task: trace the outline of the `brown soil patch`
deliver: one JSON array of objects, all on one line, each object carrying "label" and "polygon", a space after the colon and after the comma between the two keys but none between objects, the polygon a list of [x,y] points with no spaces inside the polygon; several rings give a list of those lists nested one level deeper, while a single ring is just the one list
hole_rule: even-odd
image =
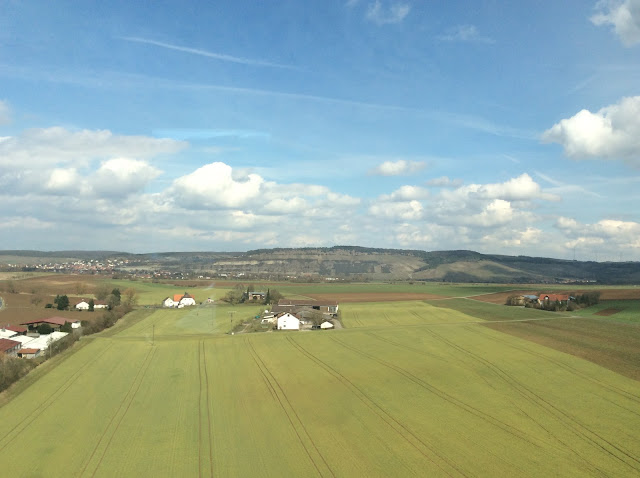
[{"label": "brown soil patch", "polygon": [[633,289],[603,289],[601,292],[600,300],[627,300],[640,299],[640,288],[635,288]]},{"label": "brown soil patch", "polygon": [[611,316],[617,313],[622,311],[623,309],[612,308],[608,308],[600,311],[592,315],[605,316]]},{"label": "brown soil patch", "polygon": [[423,300],[442,299],[447,297],[434,294],[422,293],[392,293],[347,293],[325,294],[307,294],[305,295],[317,301],[336,301],[340,303],[371,302],[411,301],[412,300]]},{"label": "brown soil patch", "polygon": [[640,380],[640,327],[634,325],[587,319],[563,319],[559,320],[520,322],[505,322],[482,324],[484,326],[528,340],[590,361],[599,365],[636,380]]},{"label": "brown soil patch", "polygon": [[[96,317],[101,316],[102,312],[97,312],[93,313],[89,312],[71,310],[67,311],[60,311],[54,308],[45,308],[45,304],[49,303],[53,303],[54,296],[43,296],[43,301],[37,305],[31,304],[32,294],[10,294],[5,292],[1,294],[4,301],[4,306],[0,311],[0,325],[17,325],[27,321],[57,316],[71,319],[92,320]],[[69,296],[70,302],[73,305],[79,299],[75,297]]]}]

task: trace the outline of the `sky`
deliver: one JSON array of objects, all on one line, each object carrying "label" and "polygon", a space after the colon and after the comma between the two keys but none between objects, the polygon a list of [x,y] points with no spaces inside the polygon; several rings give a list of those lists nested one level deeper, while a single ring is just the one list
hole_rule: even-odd
[{"label": "sky", "polygon": [[258,248],[354,245],[367,247],[436,250],[466,249],[486,253],[604,261],[640,261],[640,0],[495,1],[344,0],[97,2],[0,0],[0,249],[159,251],[244,251]]}]

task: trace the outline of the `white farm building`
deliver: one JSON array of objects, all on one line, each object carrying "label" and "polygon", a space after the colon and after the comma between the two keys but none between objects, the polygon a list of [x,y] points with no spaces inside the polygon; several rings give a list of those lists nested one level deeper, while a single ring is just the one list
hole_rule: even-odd
[{"label": "white farm building", "polygon": [[277,330],[300,330],[300,320],[294,315],[290,313],[286,312],[278,315],[277,318]]}]

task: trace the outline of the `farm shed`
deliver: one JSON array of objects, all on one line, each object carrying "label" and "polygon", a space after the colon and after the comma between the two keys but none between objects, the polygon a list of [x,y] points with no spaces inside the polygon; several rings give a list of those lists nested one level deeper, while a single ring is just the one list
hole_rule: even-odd
[{"label": "farm shed", "polygon": [[10,339],[2,338],[0,340],[0,352],[4,353],[9,356],[17,356],[17,352],[21,347],[21,343]]},{"label": "farm shed", "polygon": [[28,342],[29,348],[37,348],[41,350],[46,350],[51,343],[61,339],[69,334],[68,333],[62,332],[52,332],[51,334],[47,334],[41,335],[37,338],[30,342]]},{"label": "farm shed", "polygon": [[36,348],[23,348],[19,350],[18,349],[17,355],[19,358],[23,358],[30,359],[39,357],[41,353],[41,350]]},{"label": "farm shed", "polygon": [[65,318],[59,317],[51,317],[49,318],[32,320],[21,324],[28,327],[29,332],[34,332],[39,326],[43,324],[47,324],[51,326],[54,331],[59,331],[62,326],[67,322],[71,322],[71,320]]},{"label": "farm shed", "polygon": [[8,339],[18,334],[14,331],[3,328],[4,329],[0,329],[0,338],[4,338]]},{"label": "farm shed", "polygon": [[334,328],[334,325],[330,322],[328,321],[324,321],[320,326],[321,329],[329,329]]},{"label": "farm shed", "polygon": [[31,336],[21,335],[17,335],[13,337],[10,339],[21,343],[21,347],[25,349],[25,345],[31,343],[35,338]]},{"label": "farm shed", "polygon": [[307,308],[320,311],[325,314],[337,314],[339,307],[338,301],[322,301],[324,302],[309,300],[298,300],[280,299],[277,305],[271,310],[279,312],[290,311],[303,308]]},{"label": "farm shed", "polygon": [[300,330],[300,321],[295,315],[285,312],[277,316],[277,330]]},{"label": "farm shed", "polygon": [[28,330],[27,328],[16,325],[8,325],[4,328],[7,330],[10,330],[15,332],[18,334],[22,335],[26,334]]}]

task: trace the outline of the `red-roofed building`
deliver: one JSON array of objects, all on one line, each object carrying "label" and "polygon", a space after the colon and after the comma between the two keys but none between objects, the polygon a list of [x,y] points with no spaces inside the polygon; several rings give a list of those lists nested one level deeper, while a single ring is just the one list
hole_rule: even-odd
[{"label": "red-roofed building", "polygon": [[21,342],[16,341],[9,339],[2,338],[0,341],[0,353],[4,353],[9,356],[16,356],[18,351],[22,346]]},{"label": "red-roofed building", "polygon": [[567,294],[541,294],[539,297],[539,301],[542,302],[546,301],[553,302],[568,302],[569,300],[569,295]]},{"label": "red-roofed building", "polygon": [[27,328],[15,325],[8,325],[4,328],[7,330],[10,330],[22,335],[26,334],[28,330]]},{"label": "red-roofed building", "polygon": [[60,331],[60,328],[68,322],[72,322],[71,320],[60,317],[51,317],[49,318],[32,320],[21,324],[27,326],[29,331],[35,331],[39,326],[43,324],[49,324],[54,331]]},{"label": "red-roofed building", "polygon": [[19,358],[23,358],[30,359],[39,357],[41,353],[41,349],[35,348],[23,348],[17,351],[17,355]]}]

